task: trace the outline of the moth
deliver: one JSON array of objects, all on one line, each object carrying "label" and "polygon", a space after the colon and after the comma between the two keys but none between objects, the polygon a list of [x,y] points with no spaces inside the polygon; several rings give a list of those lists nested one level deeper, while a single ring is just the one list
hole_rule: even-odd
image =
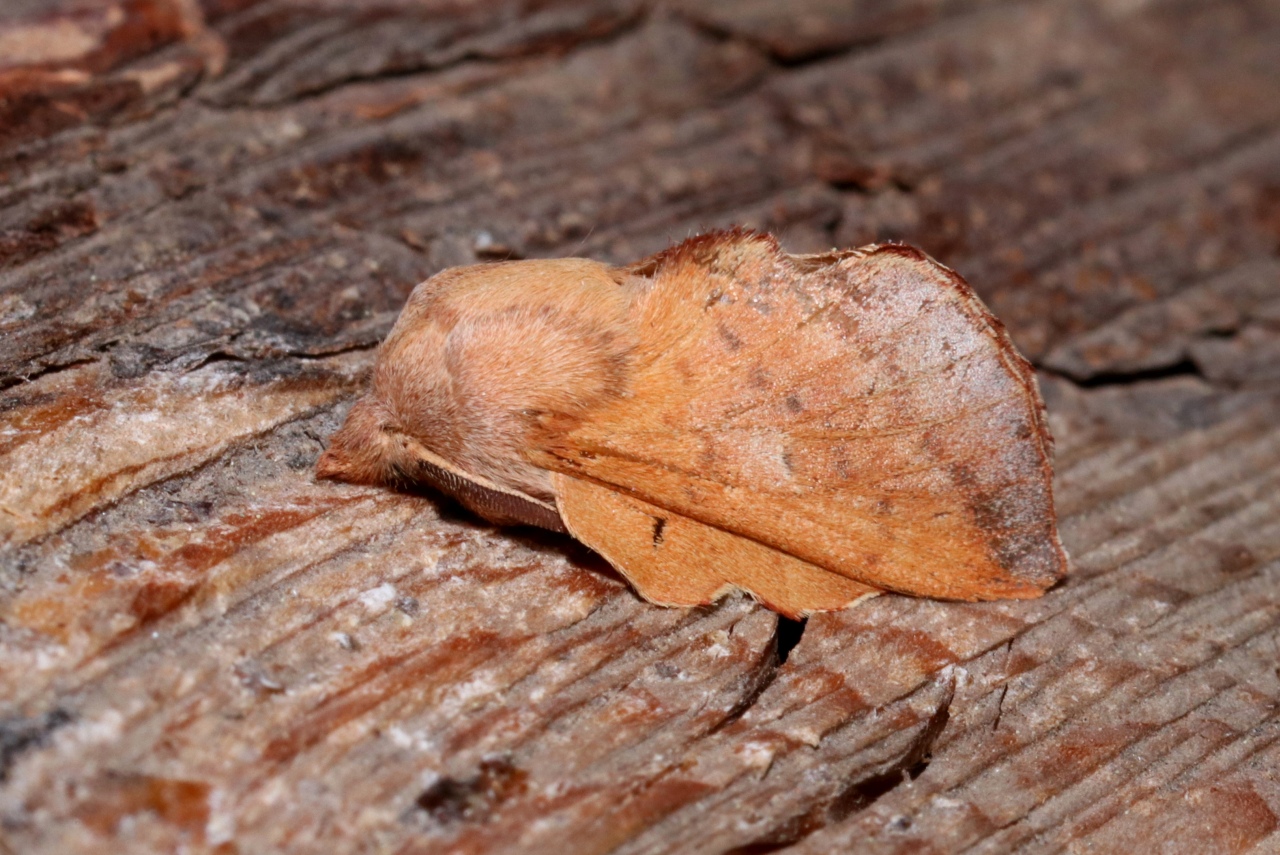
[{"label": "moth", "polygon": [[666,606],[701,605],[739,589],[787,617],[843,608],[882,591],[965,601],[1037,597],[1066,572],[1052,501],[1052,443],[1034,373],[999,323],[958,275],[911,246],[891,243],[816,255],[787,255],[768,234],[735,229],[698,236],[626,267],[583,259],[525,260],[447,269],[417,286],[379,352],[369,393],[355,403],[318,462],[318,476],[360,483],[438,488],[494,524],[526,524],[568,533],[605,557],[646,600]]}]

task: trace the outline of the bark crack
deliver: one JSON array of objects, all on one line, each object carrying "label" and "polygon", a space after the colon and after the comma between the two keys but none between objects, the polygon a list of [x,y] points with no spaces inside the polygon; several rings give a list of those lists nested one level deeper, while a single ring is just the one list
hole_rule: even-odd
[{"label": "bark crack", "polygon": [[21,754],[32,749],[44,746],[53,732],[73,721],[74,717],[70,712],[60,707],[57,707],[37,717],[11,719],[0,721],[0,782],[4,782],[7,778],[8,773]]},{"label": "bark crack", "polygon": [[934,745],[948,723],[957,680],[953,674],[947,681],[938,706],[901,756],[886,765],[879,771],[851,782],[829,798],[802,814],[794,815],[755,840],[729,850],[725,855],[764,855],[790,847],[829,825],[843,821],[855,813],[864,810],[904,783],[918,778],[928,767]]}]

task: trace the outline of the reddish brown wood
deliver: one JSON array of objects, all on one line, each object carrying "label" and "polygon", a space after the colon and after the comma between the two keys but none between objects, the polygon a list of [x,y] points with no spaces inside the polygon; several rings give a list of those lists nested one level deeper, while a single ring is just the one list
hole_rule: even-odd
[{"label": "reddish brown wood", "polygon": [[[1272,852],[1280,848],[1280,385],[1280,135],[1279,8],[1271,0],[794,2],[783,17],[767,2],[328,3],[317,0],[10,0],[0,12],[0,848],[18,852],[831,852]],[[315,482],[313,462],[365,382],[375,347],[414,283],[445,266],[507,256],[637,259],[697,230],[737,223],[778,233],[790,253],[903,238],[962,272],[1037,365],[1058,444],[1056,497],[1074,573],[1040,601],[957,605],[885,596],[849,612],[812,618],[782,663],[798,628],[739,598],[709,609],[669,610],[643,604],[600,560],[561,536],[494,530],[434,498]]]}]

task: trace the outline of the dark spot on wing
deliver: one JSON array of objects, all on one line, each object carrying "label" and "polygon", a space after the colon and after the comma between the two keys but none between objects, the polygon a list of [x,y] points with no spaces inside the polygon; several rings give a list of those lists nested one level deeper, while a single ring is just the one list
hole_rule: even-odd
[{"label": "dark spot on wing", "polygon": [[729,350],[735,352],[741,349],[742,343],[739,337],[730,329],[725,324],[721,323],[717,325],[717,331]]},{"label": "dark spot on wing", "polygon": [[803,404],[797,396],[793,395],[788,395],[785,400],[785,404],[788,410],[793,413],[801,413],[804,409]]},{"label": "dark spot on wing", "polygon": [[[963,491],[967,496],[971,496],[975,492],[978,485],[978,480],[974,472],[966,466],[957,464],[950,467],[950,472],[953,483]],[[930,445],[927,434],[926,445]]]},{"label": "dark spot on wing", "polygon": [[950,469],[953,482],[959,490],[976,526],[987,535],[989,553],[996,564],[1018,578],[1036,582],[1053,580],[1059,573],[1059,564],[1050,529],[1041,524],[1031,524],[1031,520],[1052,519],[1051,509],[1042,507],[1046,497],[1032,484],[1022,483],[985,484],[976,472],[957,464]]},{"label": "dark spot on wing", "polygon": [[667,522],[666,518],[656,517],[654,521],[652,533],[652,543],[655,548],[659,547],[664,542],[664,532]]},{"label": "dark spot on wing", "polygon": [[931,458],[936,460],[942,457],[945,449],[941,432],[936,428],[931,428],[921,433],[919,443],[921,451]]}]

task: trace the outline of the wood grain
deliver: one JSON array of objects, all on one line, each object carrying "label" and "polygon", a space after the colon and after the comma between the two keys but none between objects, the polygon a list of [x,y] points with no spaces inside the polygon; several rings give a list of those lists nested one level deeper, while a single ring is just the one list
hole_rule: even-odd
[{"label": "wood grain", "polygon": [[[1280,313],[1280,74],[1273,59],[1280,9],[1268,0],[797,1],[787,17],[760,2],[321,3],[304,0],[15,0],[0,11],[0,851],[27,852],[939,852],[1273,852],[1280,848]],[[446,266],[494,258],[584,255],[622,264],[704,229],[739,224],[776,233],[793,254],[901,238],[963,273],[1037,366],[1058,445],[1055,493],[1074,572],[1040,601],[956,605],[887,596],[797,626],[738,597],[711,609],[668,610],[645,605],[597,558],[559,535],[493,529],[438,499],[314,481],[314,460],[364,384],[374,351],[414,283]]]}]

